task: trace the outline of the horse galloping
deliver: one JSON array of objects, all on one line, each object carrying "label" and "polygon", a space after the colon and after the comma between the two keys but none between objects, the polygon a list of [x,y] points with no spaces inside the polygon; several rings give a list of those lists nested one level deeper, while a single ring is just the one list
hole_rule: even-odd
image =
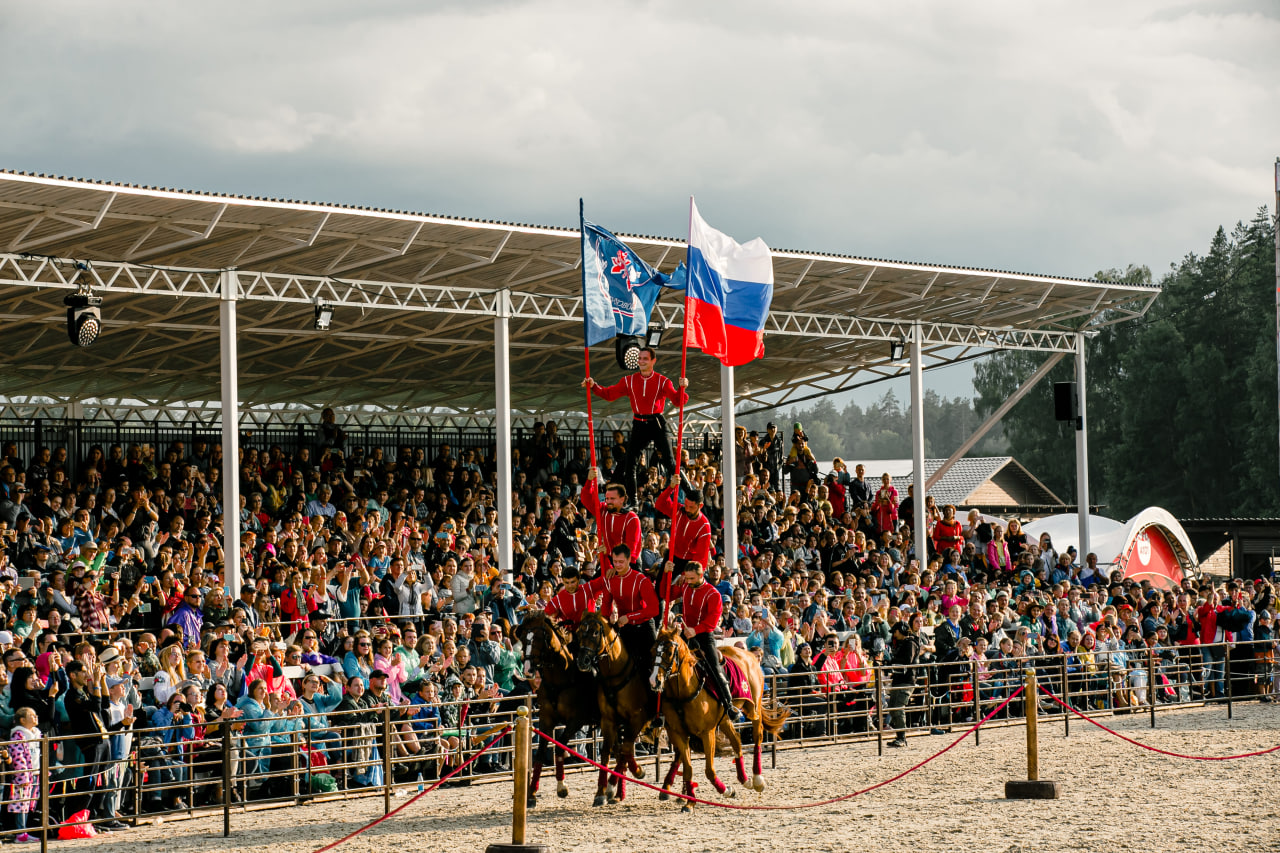
[{"label": "horse galloping", "polygon": [[[734,792],[719,779],[714,768],[717,730],[723,731],[735,755],[734,761],[739,782],[748,785],[742,752],[742,741],[718,700],[708,691],[698,670],[696,659],[681,635],[678,625],[669,625],[659,632],[654,670],[650,682],[662,693],[665,727],[676,755],[662,787],[669,790],[677,770],[683,765],[684,794],[693,795],[690,741],[696,736],[701,742],[705,758],[705,775],[721,795],[733,796]],[[741,709],[752,725],[754,744],[754,764],[750,787],[758,792],[763,790],[761,747],[765,730],[777,737],[789,715],[789,709],[771,707],[764,700],[764,675],[759,663],[751,654],[735,647],[727,647],[720,651],[744,671],[751,698],[741,700]],[[686,800],[682,811],[692,811],[692,803]]]},{"label": "horse galloping", "polygon": [[[637,778],[643,778],[643,771],[635,761],[634,742],[656,716],[656,695],[650,690],[645,673],[631,658],[614,628],[601,614],[593,612],[584,615],[576,633],[578,648],[575,658],[579,669],[585,672],[595,672],[597,679],[597,701],[599,709],[602,738],[601,765],[608,767],[611,755],[617,758],[615,772],[621,775],[628,767]],[[605,770],[601,770],[598,779],[598,789],[593,805],[618,802],[625,798],[625,781],[619,778],[615,787],[614,778]]]},{"label": "horse galloping", "polygon": [[[536,669],[542,679],[536,691],[539,723],[550,736],[558,737],[557,730],[562,727],[565,731],[562,742],[567,743],[574,733],[585,726],[596,726],[600,723],[596,678],[576,668],[569,642],[559,627],[544,613],[531,613],[515,631],[523,641],[524,675],[528,680]],[[547,751],[552,747],[543,741],[532,765],[528,799],[529,805],[536,805],[536,796]],[[568,797],[568,788],[564,780],[564,752],[557,747],[554,751],[554,768],[558,797]]]}]

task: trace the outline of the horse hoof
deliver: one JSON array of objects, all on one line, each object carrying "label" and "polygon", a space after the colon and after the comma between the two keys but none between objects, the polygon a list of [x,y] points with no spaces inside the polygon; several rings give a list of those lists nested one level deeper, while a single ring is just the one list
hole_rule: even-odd
[{"label": "horse hoof", "polygon": [[666,790],[660,792],[658,797],[660,801],[669,801],[671,798],[671,794]]},{"label": "horse hoof", "polygon": [[758,792],[762,792],[765,787],[763,776],[758,774],[753,777],[751,786],[754,791]]},{"label": "horse hoof", "polygon": [[593,800],[592,807],[599,807],[605,805],[606,801],[605,795],[601,794],[596,796]]},{"label": "horse hoof", "polygon": [[736,789],[731,786],[727,786],[724,792],[724,796],[728,798],[732,798],[736,797]]},{"label": "horse hoof", "polygon": [[642,779],[646,778],[645,773],[644,767],[638,765],[634,768],[633,773],[634,777],[638,779]]},{"label": "horse hoof", "polygon": [[567,798],[569,794],[569,790],[564,783],[560,783],[557,787],[557,796],[562,799]]},{"label": "horse hoof", "polygon": [[692,813],[693,809],[692,806],[687,803],[681,807],[681,812],[687,814]]},{"label": "horse hoof", "polygon": [[531,808],[536,807],[537,803],[537,799],[536,795],[529,794],[527,798],[527,807]]}]

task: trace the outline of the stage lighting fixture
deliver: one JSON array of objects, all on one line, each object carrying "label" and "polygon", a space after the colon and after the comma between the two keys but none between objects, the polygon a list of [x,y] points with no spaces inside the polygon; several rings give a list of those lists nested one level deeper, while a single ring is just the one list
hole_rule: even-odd
[{"label": "stage lighting fixture", "polygon": [[639,366],[639,357],[643,345],[641,337],[630,335],[617,335],[616,340],[616,361],[623,370],[636,370]]},{"label": "stage lighting fixture", "polygon": [[314,328],[318,331],[328,331],[331,324],[334,311],[333,306],[317,298],[315,306]]},{"label": "stage lighting fixture", "polygon": [[899,363],[903,361],[906,346],[905,341],[897,340],[890,342],[890,363]]},{"label": "stage lighting fixture", "polygon": [[661,324],[652,324],[648,326],[646,338],[646,345],[656,350],[660,344],[661,338],[665,330]]},{"label": "stage lighting fixture", "polygon": [[100,334],[102,325],[101,306],[103,302],[102,297],[94,296],[88,293],[76,293],[64,297],[64,304],[67,308],[68,337],[73,345],[84,348],[93,344]]}]

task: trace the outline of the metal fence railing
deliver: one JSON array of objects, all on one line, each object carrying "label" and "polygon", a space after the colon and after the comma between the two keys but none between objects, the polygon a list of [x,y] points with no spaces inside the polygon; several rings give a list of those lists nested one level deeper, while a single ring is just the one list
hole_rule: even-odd
[{"label": "metal fence railing", "polygon": [[[495,746],[449,785],[510,779],[514,714],[521,705],[535,706],[530,695],[391,706],[378,703],[324,713],[303,713],[301,704],[282,699],[275,712],[247,704],[244,712],[181,706],[173,725],[110,730],[104,734],[47,736],[33,741],[10,740],[8,751],[25,750],[25,761],[13,762],[1,774],[10,813],[15,802],[28,806],[0,835],[7,840],[25,831],[47,843],[75,813],[88,809],[92,823],[122,819],[136,826],[156,818],[222,812],[224,833],[229,835],[233,811],[241,803],[292,805],[333,796],[381,796],[387,813],[397,793],[420,789],[466,761],[488,740],[498,737]],[[818,682],[793,674],[766,675],[768,696],[793,712],[779,738],[769,744],[775,766],[779,751],[842,742],[875,742],[882,751],[885,738],[967,725],[983,718],[1020,688],[1025,668],[1035,669],[1039,683],[1074,709],[1090,715],[1147,713],[1154,728],[1159,710],[1220,703],[1231,716],[1234,704],[1278,695],[1280,673],[1269,641],[1166,649],[1109,651],[1091,660],[1072,654],[1008,659],[932,662],[903,667],[873,663],[856,670],[825,670]],[[1017,696],[987,726],[1022,725],[1026,696]],[[1068,734],[1072,716],[1046,697],[1037,706],[1041,724],[1060,718]],[[672,756],[659,738],[646,739],[657,779]],[[575,749],[597,755],[598,736],[572,732]],[[586,767],[570,760],[570,771]]]}]

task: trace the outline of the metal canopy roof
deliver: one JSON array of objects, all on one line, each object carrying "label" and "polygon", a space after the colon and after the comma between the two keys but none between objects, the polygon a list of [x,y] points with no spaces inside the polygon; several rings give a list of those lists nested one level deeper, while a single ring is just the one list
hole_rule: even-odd
[{"label": "metal canopy roof", "polygon": [[[142,410],[167,409],[167,417],[215,420],[219,409],[218,326],[219,271],[239,270],[239,380],[245,415],[253,421],[287,420],[328,405],[399,420],[483,416],[493,408],[493,321],[501,289],[511,292],[512,401],[518,415],[575,412],[583,408],[578,230],[269,199],[214,195],[0,171],[0,310],[7,364],[0,376],[0,414],[61,416],[81,402],[84,416],[120,419]],[[737,400],[781,404],[813,392],[837,390],[907,370],[888,363],[886,341],[907,339],[918,321],[928,368],[998,347],[1073,352],[1075,332],[1143,315],[1160,289],[1065,278],[791,251],[774,251],[775,297],[766,332],[766,357],[736,372]],[[64,295],[87,285],[104,298],[104,333],[90,349],[77,349],[66,341]],[[693,352],[688,361],[695,416],[719,405],[718,362]],[[620,235],[653,266],[669,271],[685,256],[684,240]],[[682,323],[680,296],[672,292],[661,299],[654,316],[674,328]],[[330,332],[313,331],[313,304],[319,297],[337,306]],[[606,382],[617,376],[609,347],[600,347],[595,373]],[[677,373],[678,331],[666,336],[664,372]]]}]

